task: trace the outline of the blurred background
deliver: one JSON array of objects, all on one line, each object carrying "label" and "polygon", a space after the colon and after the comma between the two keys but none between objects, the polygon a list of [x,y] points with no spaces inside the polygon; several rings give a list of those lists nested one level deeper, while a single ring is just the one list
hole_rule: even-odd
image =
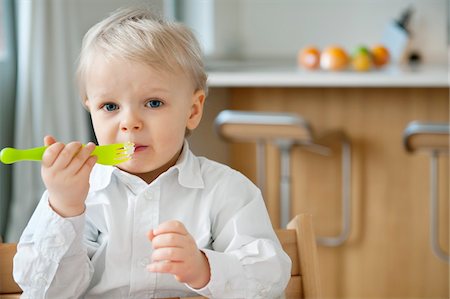
[{"label": "blurred background", "polygon": [[331,44],[339,44],[349,51],[361,45],[373,45],[382,41],[385,28],[391,21],[398,19],[404,10],[410,7],[414,10],[409,23],[411,34],[410,47],[423,55],[427,62],[441,62],[446,60],[448,33],[448,1],[442,0],[415,1],[407,0],[344,0],[340,1],[328,0],[283,0],[279,1],[255,0],[240,0],[218,1],[186,0],[188,1],[174,1],[174,16],[194,28],[203,44],[206,57],[214,59],[271,59],[294,60],[299,49],[311,45],[323,48]]},{"label": "blurred background", "polygon": [[[137,5],[149,7],[169,19],[183,22],[193,29],[203,47],[208,74],[209,92],[202,124],[188,140],[195,153],[225,163],[242,172],[258,184],[256,145],[252,140],[225,140],[219,136],[214,125],[217,115],[224,110],[259,112],[295,113],[307,122],[312,142],[331,148],[334,154],[327,156],[318,155],[294,140],[290,149],[290,215],[306,211],[313,214],[316,234],[323,237],[339,235],[343,230],[344,207],[342,203],[344,185],[341,139],[333,136],[345,136],[351,145],[349,188],[349,231],[338,245],[319,244],[319,257],[326,298],[449,298],[449,262],[433,253],[430,243],[431,225],[429,154],[408,152],[404,146],[405,130],[412,121],[449,124],[449,106],[450,0],[109,0],[0,0],[0,147],[28,148],[42,145],[44,136],[50,134],[63,141],[80,140],[84,142],[94,140],[88,114],[80,105],[74,74],[83,35],[94,24],[119,7]],[[12,165],[0,164],[0,234],[7,242],[16,242],[44,191],[38,163],[24,162]],[[262,183],[267,207],[274,226],[280,227],[280,147],[269,139],[264,145],[265,176]],[[438,159],[438,182],[437,243],[446,256],[449,249],[449,171],[448,154]],[[377,51],[389,54],[383,63],[376,63]]]}]

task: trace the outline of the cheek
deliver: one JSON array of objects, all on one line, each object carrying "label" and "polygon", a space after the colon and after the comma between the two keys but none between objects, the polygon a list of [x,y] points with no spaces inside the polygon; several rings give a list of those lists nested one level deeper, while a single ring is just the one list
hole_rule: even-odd
[{"label": "cheek", "polygon": [[154,117],[149,117],[150,121],[149,128],[157,128],[157,130],[166,134],[174,135],[181,131],[184,132],[187,122],[187,118],[185,114],[179,111],[168,113],[156,118]]},{"label": "cheek", "polygon": [[156,142],[157,139],[159,144],[164,144],[170,147],[178,146],[180,142],[184,139],[185,131],[185,124],[181,121],[174,121],[175,118],[170,118],[172,119],[154,123],[150,128],[151,133]]},{"label": "cheek", "polygon": [[168,124],[164,126],[154,127],[150,130],[152,133],[152,135],[162,142],[169,144],[177,143],[177,142],[180,138],[184,137],[184,125],[183,127],[177,124],[171,123],[173,124]]}]

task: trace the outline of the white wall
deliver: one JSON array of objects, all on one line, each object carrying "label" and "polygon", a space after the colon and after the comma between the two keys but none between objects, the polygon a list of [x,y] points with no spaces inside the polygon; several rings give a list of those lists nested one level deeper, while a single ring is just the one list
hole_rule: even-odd
[{"label": "white wall", "polygon": [[146,7],[153,10],[156,14],[163,14],[164,5],[163,4],[163,0],[78,0],[77,10],[79,11],[73,13],[75,13],[82,19],[84,26],[81,30],[83,34],[88,31],[88,29],[98,22],[105,18],[111,14],[116,10],[123,7],[133,6],[142,7]]},{"label": "white wall", "polygon": [[[413,34],[411,45],[414,49],[419,50],[426,62],[442,62],[447,60],[449,0],[196,0],[192,5],[209,6],[209,10],[194,9],[195,18],[200,19],[205,17],[207,13],[213,14],[212,22],[207,29],[214,32],[208,35],[206,54],[213,58],[229,58],[238,57],[246,59],[273,58],[293,59],[300,48],[310,44],[314,44],[322,48],[331,44],[340,44],[349,51],[362,44],[369,46],[381,41],[383,31],[388,22],[393,19],[398,18],[403,9],[412,4],[415,10],[411,22],[410,27]],[[205,28],[204,24],[195,28],[197,32]]]}]

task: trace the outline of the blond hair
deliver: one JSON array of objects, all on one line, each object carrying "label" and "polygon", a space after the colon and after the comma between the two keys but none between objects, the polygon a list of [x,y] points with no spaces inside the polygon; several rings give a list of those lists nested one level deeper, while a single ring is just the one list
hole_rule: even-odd
[{"label": "blond hair", "polygon": [[206,83],[207,77],[204,67],[200,45],[190,29],[179,23],[166,21],[158,17],[148,10],[140,8],[123,8],[116,11],[107,18],[93,26],[84,36],[77,71],[77,78],[83,103],[87,100],[85,85],[85,78],[94,55],[100,53],[108,58],[122,58],[137,62],[142,62],[158,70],[173,72],[182,71],[193,83],[195,90],[203,90],[207,94],[207,87]]}]

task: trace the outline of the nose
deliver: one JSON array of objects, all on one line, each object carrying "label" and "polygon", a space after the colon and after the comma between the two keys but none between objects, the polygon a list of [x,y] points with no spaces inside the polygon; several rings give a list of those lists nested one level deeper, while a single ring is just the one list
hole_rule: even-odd
[{"label": "nose", "polygon": [[142,127],[143,124],[138,114],[132,111],[127,111],[125,114],[123,119],[121,123],[121,130],[122,132],[126,132],[139,131]]}]

